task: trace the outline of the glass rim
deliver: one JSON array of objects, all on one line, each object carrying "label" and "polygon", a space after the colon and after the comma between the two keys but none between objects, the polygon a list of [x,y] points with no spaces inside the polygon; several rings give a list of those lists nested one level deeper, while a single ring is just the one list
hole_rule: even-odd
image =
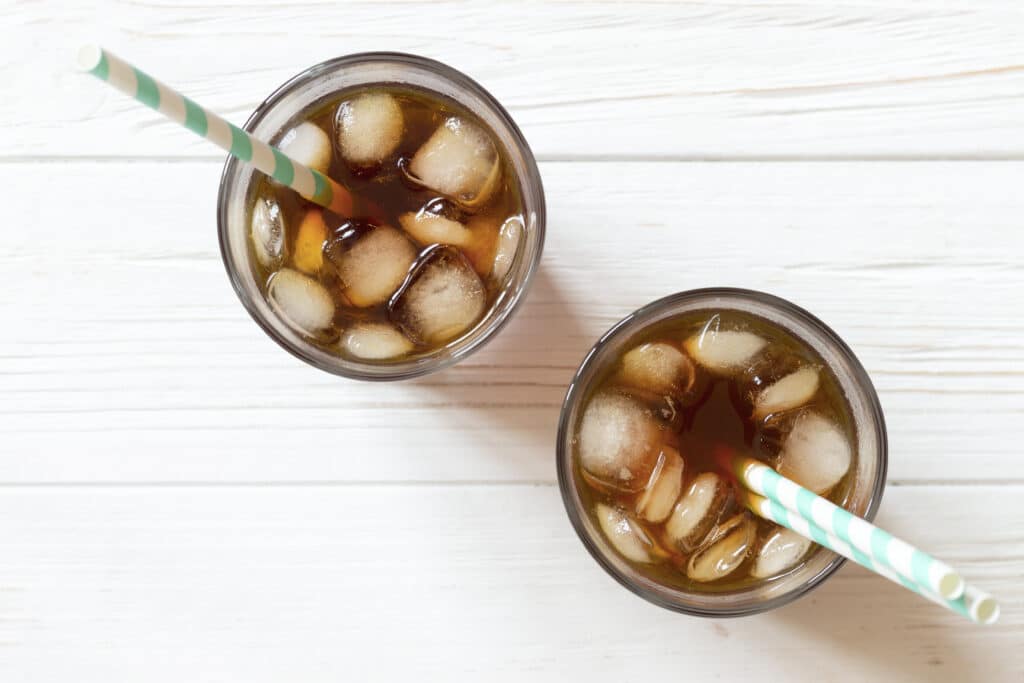
[{"label": "glass rim", "polygon": [[557,432],[556,467],[560,494],[568,516],[576,534],[593,559],[624,588],[653,604],[675,612],[704,617],[725,618],[755,615],[784,606],[806,595],[830,577],[847,561],[838,553],[819,571],[787,592],[762,600],[747,606],[711,608],[682,604],[640,584],[624,574],[608,560],[597,546],[584,525],[582,511],[575,503],[571,493],[576,485],[571,470],[571,454],[567,452],[570,413],[581,397],[581,382],[600,351],[613,340],[633,331],[633,325],[653,313],[696,299],[717,296],[741,297],[788,313],[817,329],[841,354],[850,365],[853,382],[862,389],[870,407],[870,417],[876,425],[878,441],[878,464],[875,479],[871,486],[864,514],[864,519],[873,520],[878,510],[886,483],[888,462],[888,443],[886,426],[878,394],[866,370],[852,350],[833,329],[807,310],[781,297],[751,289],[727,287],[710,287],[682,291],[655,300],[637,309],[617,322],[601,335],[584,357],[570,383],[562,404]]},{"label": "glass rim", "polygon": [[[337,357],[350,365],[325,362],[306,351],[308,345],[299,346],[282,336],[254,305],[230,256],[228,229],[228,187],[244,164],[230,154],[226,157],[218,185],[217,208],[218,243],[222,262],[236,295],[251,318],[277,345],[298,359],[318,369],[334,375],[363,381],[386,382],[417,378],[443,370],[463,360],[487,344],[506,326],[520,306],[533,281],[543,253],[546,231],[546,199],[541,176],[533,152],[517,124],[505,108],[489,91],[468,75],[446,64],[430,58],[408,53],[385,51],[369,51],[343,55],[314,64],[291,77],[271,92],[253,111],[241,128],[250,133],[284,97],[327,72],[344,67],[375,63],[394,63],[431,71],[453,84],[471,92],[496,114],[505,127],[525,165],[525,173],[518,181],[534,186],[537,197],[537,207],[531,207],[535,217],[536,246],[517,287],[505,286],[512,295],[501,301],[503,309],[482,335],[446,355],[438,357],[431,355],[393,363],[369,363]],[[362,367],[373,367],[375,371],[366,371]]]}]

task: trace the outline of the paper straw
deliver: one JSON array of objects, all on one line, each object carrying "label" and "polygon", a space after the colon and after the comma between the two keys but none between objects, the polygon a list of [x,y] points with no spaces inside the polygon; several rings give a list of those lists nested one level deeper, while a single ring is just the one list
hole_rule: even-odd
[{"label": "paper straw", "polygon": [[258,139],[109,52],[97,46],[87,46],[80,49],[77,61],[79,68],[95,76],[142,103],[217,145],[241,161],[251,165],[309,200],[343,216],[349,217],[352,212],[352,196],[349,191],[323,174],[296,161],[278,149]]},{"label": "paper straw", "polygon": [[943,598],[914,581],[901,576],[885,565],[876,562],[870,557],[804,518],[774,501],[746,490],[740,490],[739,500],[756,515],[786,527],[824,547],[946,608],[978,623],[989,624],[996,622],[999,615],[999,606],[993,597],[970,584],[966,585],[963,593],[956,599]]},{"label": "paper straw", "polygon": [[772,500],[803,517],[873,559],[875,563],[885,565],[901,576],[920,585],[945,598],[954,599],[962,595],[965,583],[961,576],[950,566],[881,529],[782,476],[766,465],[755,460],[737,455],[721,446],[716,452],[716,457],[727,464],[745,486],[756,493]]}]

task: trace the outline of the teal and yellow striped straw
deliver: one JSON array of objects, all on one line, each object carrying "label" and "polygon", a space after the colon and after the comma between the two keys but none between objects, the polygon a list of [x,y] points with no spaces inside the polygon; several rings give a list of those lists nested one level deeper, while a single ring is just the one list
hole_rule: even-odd
[{"label": "teal and yellow striped straw", "polygon": [[292,159],[278,149],[258,139],[109,52],[97,46],[87,46],[80,49],[77,61],[80,68],[217,145],[241,161],[248,164],[294,190],[305,198],[347,218],[352,213],[353,201],[349,191],[323,174]]},{"label": "teal and yellow striped straw", "polygon": [[789,509],[863,553],[886,565],[898,574],[925,587],[937,595],[950,599],[958,598],[964,592],[964,581],[952,567],[920,550],[781,475],[761,462],[734,454],[726,449],[722,449],[719,458],[729,460],[730,467],[742,483],[755,493],[770,499]]},{"label": "teal and yellow striped straw", "polygon": [[991,623],[998,615],[998,605],[991,596],[967,584],[957,571],[948,565],[779,474],[763,463],[740,455],[725,447],[715,449],[715,459],[734,474],[747,491],[742,492],[747,506],[754,513],[787,527],[817,543],[826,547],[951,609],[983,623]]},{"label": "teal and yellow striped straw", "polygon": [[792,512],[776,502],[746,490],[741,490],[739,496],[741,502],[756,515],[783,526],[856,563],[914,592],[939,605],[981,624],[995,623],[999,615],[999,605],[993,597],[970,584],[966,584],[963,592],[958,598],[950,599],[939,596],[921,585],[898,574],[886,565],[875,560],[799,515]]}]

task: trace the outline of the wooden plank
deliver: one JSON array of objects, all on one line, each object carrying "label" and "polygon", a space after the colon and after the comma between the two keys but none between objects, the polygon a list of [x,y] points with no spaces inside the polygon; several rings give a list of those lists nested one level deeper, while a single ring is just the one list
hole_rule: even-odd
[{"label": "wooden plank", "polygon": [[543,159],[634,157],[657,158],[1022,158],[1024,144],[1024,7],[1014,0],[944,4],[897,0],[881,3],[795,1],[784,3],[629,3],[595,2],[486,4],[414,1],[389,4],[319,0],[297,4],[236,0],[214,3],[159,3],[122,1],[97,13],[92,6],[63,0],[19,3],[0,19],[5,38],[0,47],[0,76],[9,91],[24,95],[0,99],[0,119],[18,134],[2,137],[0,155],[17,157],[118,156],[214,156],[209,146],[158,120],[156,114],[72,71],[72,50],[81,42],[99,41],[238,123],[274,88],[308,66],[340,54],[370,50],[410,51],[443,60],[477,78],[509,108]]},{"label": "wooden plank", "polygon": [[1019,647],[1024,619],[1021,487],[902,487],[888,491],[881,522],[945,558],[1003,601],[1003,618],[995,627],[977,627],[857,567],[848,566],[806,598],[778,611],[746,619],[717,621],[683,616],[657,608],[624,591],[590,559],[566,522],[556,489],[549,486],[397,486],[203,487],[86,487],[6,488],[0,496],[0,542],[7,558],[0,566],[0,675],[8,681],[253,681],[426,678],[432,680],[651,680],[669,670],[692,680],[804,680],[809,675],[828,681],[1019,680],[1024,671],[1024,654]]},{"label": "wooden plank", "polygon": [[[0,264],[9,284],[0,290],[0,314],[8,323],[0,341],[0,480],[17,482],[136,481],[554,481],[553,446],[559,406],[572,373],[597,336],[630,311],[667,293],[697,287],[731,284],[769,291],[802,304],[835,328],[855,349],[879,388],[889,426],[893,481],[1021,481],[1019,445],[1006,431],[1024,414],[1024,321],[1024,272],[1018,259],[1024,245],[1020,163],[546,163],[542,169],[550,200],[549,242],[535,288],[515,320],[491,345],[457,368],[412,383],[377,385],[346,381],[315,371],[282,352],[248,319],[227,282],[216,246],[214,208],[218,163],[0,163],[10,213],[22,223],[5,232]],[[58,201],[39,201],[37,192],[58,176],[64,184]]]}]

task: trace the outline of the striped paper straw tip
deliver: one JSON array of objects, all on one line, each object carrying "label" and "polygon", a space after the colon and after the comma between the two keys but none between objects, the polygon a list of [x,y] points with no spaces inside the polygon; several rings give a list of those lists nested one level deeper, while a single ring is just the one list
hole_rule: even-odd
[{"label": "striped paper straw tip", "polygon": [[97,46],[89,45],[79,49],[76,62],[79,69],[93,75],[227,151],[242,162],[249,164],[310,200],[343,216],[350,216],[353,209],[353,198],[349,191],[323,174],[292,159],[280,150],[260,140],[111,53]]},{"label": "striped paper straw tip", "polygon": [[781,475],[765,464],[747,457],[739,456],[726,447],[717,447],[714,458],[736,474],[738,479],[753,491],[776,502],[844,541],[904,577],[928,588],[935,593],[949,599],[955,599],[963,593],[966,581],[952,567]]},{"label": "striped paper straw tip", "polygon": [[1000,613],[1000,608],[998,603],[993,596],[975,589],[972,585],[968,584],[962,597],[969,606],[971,617],[980,623],[985,624],[990,624],[994,623],[998,620]]}]

